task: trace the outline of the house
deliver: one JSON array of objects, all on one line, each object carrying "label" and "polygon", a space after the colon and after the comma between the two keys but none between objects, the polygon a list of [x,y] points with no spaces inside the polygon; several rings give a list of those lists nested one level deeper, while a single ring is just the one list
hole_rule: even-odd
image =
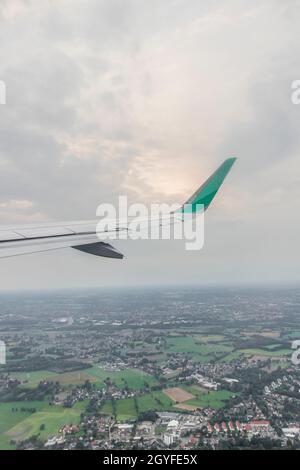
[{"label": "house", "polygon": [[300,429],[299,425],[292,425],[288,427],[282,429],[282,431],[285,436],[285,437],[293,439],[300,435]]},{"label": "house", "polygon": [[220,427],[218,423],[217,422],[214,426],[214,430],[217,432],[220,432]]},{"label": "house", "polygon": [[258,434],[265,433],[269,431],[270,431],[270,422],[266,420],[252,420],[251,422],[244,425],[244,430],[247,432],[254,434]]},{"label": "house", "polygon": [[207,431],[210,433],[214,432],[213,431],[213,429],[210,423],[208,423],[207,426]]},{"label": "house", "polygon": [[236,425],[236,429],[240,432],[242,430],[242,426],[241,425],[237,420],[235,424]]},{"label": "house", "polygon": [[230,431],[233,432],[235,431],[235,428],[232,422],[230,421],[228,425]]},{"label": "house", "polygon": [[173,431],[177,430],[178,426],[179,426],[179,422],[178,421],[173,419],[174,420],[172,420],[168,423],[167,428],[169,431]]}]

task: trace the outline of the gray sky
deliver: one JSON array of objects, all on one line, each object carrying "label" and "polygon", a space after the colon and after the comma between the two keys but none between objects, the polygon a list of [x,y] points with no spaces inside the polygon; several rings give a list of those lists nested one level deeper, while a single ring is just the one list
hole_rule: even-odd
[{"label": "gray sky", "polygon": [[299,38],[300,2],[296,0],[225,1],[163,0],[0,0],[0,79],[5,81],[7,89],[7,105],[0,105],[0,216],[1,224],[94,218],[97,205],[102,202],[115,202],[120,194],[127,194],[131,202],[183,202],[227,156],[237,156],[238,160],[206,217],[206,238],[204,250],[197,252],[185,251],[183,242],[153,241],[118,241],[113,244],[127,256],[123,261],[101,259],[70,250],[0,260],[1,289],[177,283],[299,281],[300,107],[291,103],[291,81],[300,78],[300,45]]}]

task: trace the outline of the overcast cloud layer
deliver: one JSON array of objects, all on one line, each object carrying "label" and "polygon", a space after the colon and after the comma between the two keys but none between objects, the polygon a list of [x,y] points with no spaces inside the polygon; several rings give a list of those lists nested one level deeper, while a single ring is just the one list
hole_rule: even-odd
[{"label": "overcast cloud layer", "polygon": [[300,2],[296,0],[225,1],[163,0],[0,0],[0,79],[6,82],[8,104],[0,106],[0,224],[93,218],[99,202],[115,202],[120,194],[127,194],[132,202],[183,202],[208,175],[229,155],[239,159],[206,217],[206,240],[204,249],[198,253],[185,251],[183,242],[120,241],[113,244],[127,256],[123,261],[102,259],[67,250],[0,261],[1,289],[181,283],[299,281],[300,107],[291,103],[291,82],[300,78]]}]

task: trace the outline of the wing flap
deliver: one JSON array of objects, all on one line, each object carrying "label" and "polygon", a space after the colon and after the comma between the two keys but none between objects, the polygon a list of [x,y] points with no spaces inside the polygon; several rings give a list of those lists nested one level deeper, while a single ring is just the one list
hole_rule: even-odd
[{"label": "wing flap", "polygon": [[85,253],[87,253],[98,256],[112,258],[123,259],[124,255],[117,250],[111,245],[107,243],[103,242],[95,242],[97,243],[92,243],[81,245],[73,246],[72,248],[76,249]]},{"label": "wing flap", "polygon": [[4,258],[26,254],[53,250],[70,247],[80,244],[82,245],[99,241],[95,233],[88,235],[75,235],[77,234],[70,235],[49,237],[22,239],[0,242],[0,258]]}]

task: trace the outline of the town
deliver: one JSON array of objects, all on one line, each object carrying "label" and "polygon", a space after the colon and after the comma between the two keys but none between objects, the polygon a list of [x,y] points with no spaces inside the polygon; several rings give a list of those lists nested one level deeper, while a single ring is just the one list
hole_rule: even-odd
[{"label": "town", "polygon": [[187,288],[125,291],[65,292],[37,295],[23,294],[16,298],[8,295],[1,300],[0,335],[7,348],[7,362],[0,367],[0,449],[163,449],[300,448],[300,368],[292,360],[292,343],[300,334],[299,313],[298,309],[300,294],[297,289],[265,290],[254,296],[252,290],[220,291]]}]

